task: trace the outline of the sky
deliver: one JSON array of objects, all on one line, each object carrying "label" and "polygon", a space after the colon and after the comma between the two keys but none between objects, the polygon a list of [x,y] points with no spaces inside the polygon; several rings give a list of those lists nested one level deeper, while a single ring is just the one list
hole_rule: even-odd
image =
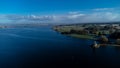
[{"label": "sky", "polygon": [[119,21],[120,15],[120,0],[0,0],[0,23],[80,23],[97,22],[104,22]]}]

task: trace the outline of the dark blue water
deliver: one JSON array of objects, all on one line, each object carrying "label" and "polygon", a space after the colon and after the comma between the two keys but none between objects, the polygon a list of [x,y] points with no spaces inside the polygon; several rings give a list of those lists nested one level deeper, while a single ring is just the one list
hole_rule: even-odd
[{"label": "dark blue water", "polygon": [[94,49],[89,46],[94,42],[91,40],[79,39],[66,36],[64,36],[56,32],[49,27],[41,27],[39,28],[12,28],[0,29],[0,68],[52,68],[67,68],[71,67],[75,68],[82,67],[96,67],[94,68],[103,67],[114,67],[112,68],[120,67],[119,65],[120,61],[120,48],[118,47],[101,47],[98,49]]}]

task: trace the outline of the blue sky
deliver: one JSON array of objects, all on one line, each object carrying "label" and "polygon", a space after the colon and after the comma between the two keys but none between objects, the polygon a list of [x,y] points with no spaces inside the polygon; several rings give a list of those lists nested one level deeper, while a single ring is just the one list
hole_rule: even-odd
[{"label": "blue sky", "polygon": [[[33,21],[31,22],[37,22],[35,21],[40,22],[40,21],[42,22],[63,22],[61,21],[67,22],[74,22],[74,20],[70,18],[73,16],[79,16],[73,19],[77,20],[80,19],[82,19],[78,21],[76,22],[80,22],[82,20],[83,23],[84,22],[83,20],[87,18],[84,15],[90,16],[94,14],[98,12],[99,15],[95,15],[98,16],[99,16],[98,18],[100,18],[100,14],[102,14],[106,15],[101,17],[106,17],[107,15],[111,15],[111,17],[113,16],[115,19],[116,22],[117,21],[119,20],[116,20],[116,18],[118,18],[119,13],[120,1],[120,0],[0,0],[0,22],[29,22]],[[50,20],[50,21],[43,21],[45,17],[45,20]],[[55,20],[54,21],[51,21],[51,20],[53,20],[53,18],[57,19]],[[65,18],[63,21],[63,19],[61,20],[59,18]],[[90,21],[90,22],[94,22],[95,21]],[[112,21],[114,21],[113,18],[112,19]],[[107,21],[109,20],[105,20],[103,21]],[[57,20],[58,19],[58,21],[55,21]],[[12,16],[12,20],[11,18]],[[56,17],[58,18],[56,18],[54,17]],[[41,20],[42,17],[42,21]],[[96,19],[98,20],[100,19]],[[87,21],[89,22],[89,20]],[[14,18],[16,19],[13,19]]]},{"label": "blue sky", "polygon": [[108,8],[119,7],[120,5],[120,0],[0,0],[0,11],[1,9],[0,13],[14,14],[16,13],[20,14],[33,13],[48,13],[48,14],[53,12],[58,13],[62,12],[65,13],[63,12],[73,11],[84,10],[88,9],[103,8]]}]

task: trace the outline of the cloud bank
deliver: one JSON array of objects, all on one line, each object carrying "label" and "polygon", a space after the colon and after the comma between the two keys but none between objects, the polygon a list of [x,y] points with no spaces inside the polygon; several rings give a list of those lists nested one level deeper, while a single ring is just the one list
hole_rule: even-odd
[{"label": "cloud bank", "polygon": [[32,15],[34,14],[30,15],[11,15],[13,14],[9,15],[0,15],[0,22],[3,23],[85,23],[100,22],[115,22],[120,21],[120,12],[118,8],[117,9],[115,8],[95,8],[97,9],[92,9],[84,11],[71,11],[65,14],[59,14],[43,15]]}]

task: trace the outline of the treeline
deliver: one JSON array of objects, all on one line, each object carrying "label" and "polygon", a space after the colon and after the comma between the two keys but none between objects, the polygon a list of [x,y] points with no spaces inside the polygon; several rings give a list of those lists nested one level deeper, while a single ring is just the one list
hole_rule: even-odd
[{"label": "treeline", "polygon": [[[111,44],[115,44],[120,45],[120,31],[115,31],[115,32],[111,34],[107,37],[105,35],[101,35],[100,38],[97,39],[97,41],[101,42],[99,43],[107,44],[107,43]],[[111,40],[112,40],[112,41],[111,42]]]},{"label": "treeline", "polygon": [[88,31],[84,30],[76,30],[72,29],[68,32],[60,32],[63,34],[74,34],[87,35],[88,33]]}]

